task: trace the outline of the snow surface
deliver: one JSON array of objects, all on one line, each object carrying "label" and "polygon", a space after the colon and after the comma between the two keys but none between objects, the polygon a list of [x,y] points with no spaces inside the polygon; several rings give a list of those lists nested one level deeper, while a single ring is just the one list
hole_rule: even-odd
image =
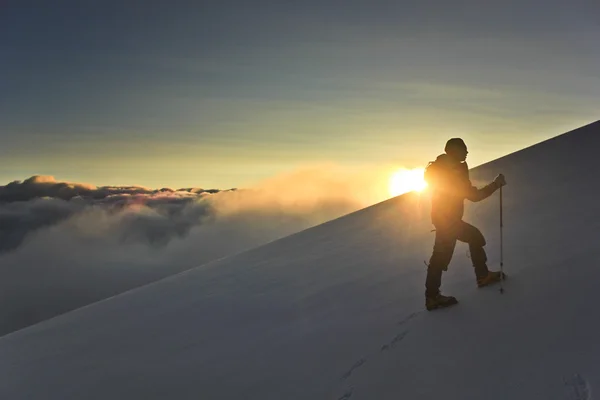
[{"label": "snow surface", "polygon": [[[471,170],[473,181],[481,186],[503,171],[509,184],[504,190],[504,269],[510,276],[501,295],[495,286],[478,290],[464,244],[459,244],[448,272],[443,277],[443,292],[457,296],[461,304],[450,309],[424,312],[425,264],[433,243],[427,196],[410,193],[240,254],[225,258],[69,313],[0,338],[0,399],[269,399],[503,399],[590,400],[600,388],[600,322],[595,302],[600,274],[600,215],[596,177],[600,172],[597,153],[600,143],[600,121]],[[499,259],[499,193],[481,203],[468,204],[465,219],[479,227],[488,239],[489,265],[496,270]]]}]

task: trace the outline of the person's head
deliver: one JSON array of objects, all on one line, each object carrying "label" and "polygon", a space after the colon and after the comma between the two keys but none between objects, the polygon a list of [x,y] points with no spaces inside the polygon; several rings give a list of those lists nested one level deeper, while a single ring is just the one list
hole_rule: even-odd
[{"label": "person's head", "polygon": [[462,139],[458,138],[452,138],[447,141],[445,148],[445,152],[453,159],[459,162],[465,161],[468,153],[466,145]]}]

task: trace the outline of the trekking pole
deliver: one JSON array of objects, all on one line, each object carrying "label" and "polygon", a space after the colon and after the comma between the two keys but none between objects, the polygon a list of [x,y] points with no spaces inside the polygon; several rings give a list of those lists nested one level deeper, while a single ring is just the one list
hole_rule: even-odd
[{"label": "trekking pole", "polygon": [[504,277],[503,268],[503,206],[502,185],[500,188],[500,265],[501,275],[500,290],[499,288],[501,295],[504,291],[503,286]]}]

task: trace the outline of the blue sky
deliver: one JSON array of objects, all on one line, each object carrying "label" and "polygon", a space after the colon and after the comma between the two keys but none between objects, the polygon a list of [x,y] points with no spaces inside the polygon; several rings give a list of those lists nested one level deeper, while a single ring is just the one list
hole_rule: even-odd
[{"label": "blue sky", "polygon": [[600,3],[593,1],[406,1],[356,0],[334,1],[80,1],[4,1],[0,6],[0,151],[0,183],[37,174],[55,175],[58,179],[104,184],[137,184],[154,187],[240,187],[303,165],[326,162],[348,165],[394,164],[410,167],[422,166],[440,152],[447,137],[462,136],[470,147],[470,165],[479,164],[600,118],[600,21]]}]

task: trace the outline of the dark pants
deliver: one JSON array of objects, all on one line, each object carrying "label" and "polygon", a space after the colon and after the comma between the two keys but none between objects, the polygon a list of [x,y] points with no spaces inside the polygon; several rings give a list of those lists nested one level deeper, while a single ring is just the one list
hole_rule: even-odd
[{"label": "dark pants", "polygon": [[468,243],[471,257],[476,277],[478,278],[486,276],[488,272],[487,263],[487,256],[484,247],[486,243],[485,239],[481,232],[475,227],[463,221],[459,221],[451,224],[436,225],[436,236],[433,251],[428,266],[426,282],[426,295],[438,295],[441,284],[442,271],[446,271],[453,255],[457,240],[463,242]]}]

